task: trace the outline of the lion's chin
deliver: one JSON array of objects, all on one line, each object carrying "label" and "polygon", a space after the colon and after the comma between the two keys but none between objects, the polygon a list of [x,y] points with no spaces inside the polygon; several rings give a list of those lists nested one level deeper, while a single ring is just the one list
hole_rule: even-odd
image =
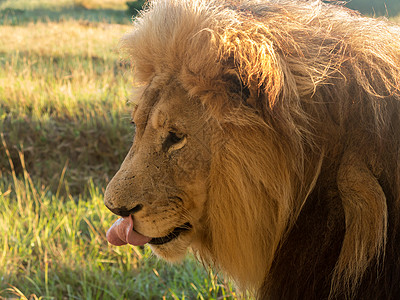
[{"label": "lion's chin", "polygon": [[160,244],[153,244],[149,243],[150,247],[155,254],[162,259],[171,262],[176,262],[180,261],[184,258],[186,253],[192,242],[193,237],[193,233],[190,229],[189,231],[182,232],[179,236],[166,243]]}]

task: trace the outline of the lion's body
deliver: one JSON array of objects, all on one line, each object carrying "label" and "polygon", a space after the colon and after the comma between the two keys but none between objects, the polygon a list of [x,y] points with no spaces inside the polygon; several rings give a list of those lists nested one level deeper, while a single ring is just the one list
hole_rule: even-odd
[{"label": "lion's body", "polygon": [[[137,106],[141,122],[131,152],[106,191],[106,203],[113,210],[136,207],[134,216],[135,228],[149,236],[161,236],[184,223],[190,225],[190,229],[171,242],[152,249],[167,260],[175,260],[175,252],[182,253],[190,245],[201,259],[220,269],[234,279],[240,288],[252,290],[262,299],[400,299],[400,28],[381,20],[366,18],[339,6],[300,0],[256,1],[156,0],[135,23],[134,31],[122,40],[123,48],[133,60],[137,78],[147,88]],[[156,204],[169,206],[167,199],[174,199],[171,212],[167,216],[150,213]],[[172,225],[164,231],[154,224],[171,219]],[[185,128],[180,137],[170,133],[180,126]],[[153,171],[146,171],[149,166],[154,166]]]}]

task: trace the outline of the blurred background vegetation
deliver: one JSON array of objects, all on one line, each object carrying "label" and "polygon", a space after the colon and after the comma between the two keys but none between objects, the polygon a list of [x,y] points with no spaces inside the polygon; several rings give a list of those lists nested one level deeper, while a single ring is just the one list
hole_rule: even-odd
[{"label": "blurred background vegetation", "polygon": [[[130,122],[130,108],[127,102],[130,92],[130,65],[119,57],[117,49],[119,38],[130,29],[131,20],[144,1],[101,0],[0,0],[0,299],[13,297],[20,299],[159,299],[163,297],[170,299],[231,299],[237,297],[231,284],[199,265],[191,255],[179,266],[170,266],[153,258],[148,247],[110,247],[105,238],[105,232],[115,218],[103,205],[102,199],[105,186],[118,168],[130,146],[135,131]],[[381,1],[375,0],[353,0],[346,5],[369,15],[386,16],[395,19],[400,12],[400,2],[396,0]]]},{"label": "blurred background vegetation", "polygon": [[378,16],[395,17],[400,14],[400,0],[351,0],[345,5],[348,7],[359,11],[363,14],[374,16]]}]

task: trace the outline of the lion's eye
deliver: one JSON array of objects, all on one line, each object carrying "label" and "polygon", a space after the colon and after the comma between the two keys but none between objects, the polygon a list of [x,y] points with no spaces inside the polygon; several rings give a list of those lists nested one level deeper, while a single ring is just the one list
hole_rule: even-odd
[{"label": "lion's eye", "polygon": [[169,132],[169,136],[168,134],[167,140],[168,140],[173,144],[177,143],[181,141],[183,137],[179,137],[176,133],[172,132]]},{"label": "lion's eye", "polygon": [[178,135],[177,133],[170,131],[168,134],[168,135],[163,143],[162,147],[164,151],[168,151],[169,152],[180,149],[181,148],[186,144],[186,136],[184,135]]}]

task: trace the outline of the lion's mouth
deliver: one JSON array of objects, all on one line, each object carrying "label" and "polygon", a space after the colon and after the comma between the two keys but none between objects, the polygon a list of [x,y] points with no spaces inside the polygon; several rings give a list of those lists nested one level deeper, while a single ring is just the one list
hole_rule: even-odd
[{"label": "lion's mouth", "polygon": [[181,226],[176,228],[170,233],[167,235],[163,237],[153,238],[149,241],[149,244],[156,245],[162,245],[167,243],[177,238],[182,232],[189,231],[192,227],[192,225],[191,224],[187,222]]},{"label": "lion's mouth", "polygon": [[181,226],[177,227],[167,235],[162,237],[149,237],[142,234],[136,231],[133,226],[133,220],[131,216],[127,217],[121,218],[115,222],[107,232],[107,240],[112,244],[118,246],[129,244],[137,246],[146,244],[147,243],[154,245],[162,245],[172,241],[178,237],[183,232],[188,231],[192,228],[191,224],[187,222]]}]

